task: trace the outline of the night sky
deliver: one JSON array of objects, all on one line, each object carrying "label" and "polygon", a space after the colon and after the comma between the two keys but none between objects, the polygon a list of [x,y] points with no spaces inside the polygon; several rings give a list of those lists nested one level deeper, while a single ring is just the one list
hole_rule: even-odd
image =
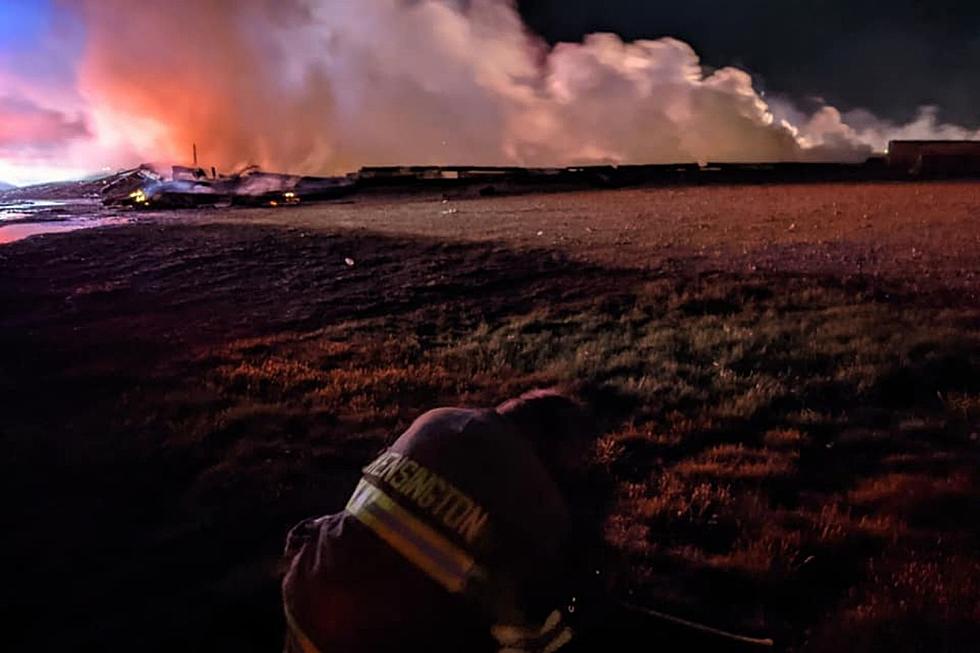
[{"label": "night sky", "polygon": [[[578,42],[592,32],[612,32],[627,40],[673,37],[691,45],[708,73],[730,65],[752,74],[751,84],[772,108],[792,107],[794,125],[800,126],[824,107],[837,107],[851,127],[869,124],[899,129],[926,114],[928,129],[904,138],[980,138],[980,23],[980,0],[673,0],[515,0],[527,27],[549,42]],[[285,4],[264,0],[171,0],[165,3],[105,0],[0,0],[0,180],[22,184],[48,179],[75,177],[95,169],[132,164],[158,152],[133,139],[150,133],[142,124],[163,125],[172,130],[180,119],[169,108],[161,114],[117,115],[110,113],[129,95],[110,92],[128,82],[141,109],[160,104],[141,94],[151,87],[138,75],[112,77],[112,63],[129,59],[133,49],[112,49],[115,33],[93,50],[94,34],[119,13],[132,12],[126,20],[139,21],[155,10],[167,19],[175,6],[218,9],[221,20],[214,30],[228,29],[219,42],[235,42],[234,28],[244,32],[243,42],[261,50],[263,27],[247,20],[270,11],[269,27],[281,28]],[[465,53],[429,48],[426,35],[391,14],[419,7],[419,0],[379,1],[374,6],[386,20],[375,40],[380,54],[391,41],[402,44],[397,58],[379,69],[340,71],[338,79],[374,79],[393,93],[405,85],[404,73],[385,74],[428,48],[438,67],[420,73],[415,85],[425,89],[432,78],[467,65]],[[196,46],[183,30],[156,53],[139,41],[134,54],[148,56],[148,64],[174,56],[177,62],[207,58],[188,55]],[[328,15],[321,30],[339,29],[367,39],[366,52],[375,48],[367,23],[350,25]],[[284,59],[273,80],[314,59],[297,40],[295,61]],[[333,90],[350,102],[364,101],[366,107],[406,105],[403,101],[350,99],[350,84],[337,83]],[[444,87],[446,113],[466,100],[470,82],[464,79],[453,94]],[[320,8],[357,7],[353,0],[293,0],[293,10],[315,1]],[[235,89],[264,107],[269,97],[258,80],[256,89]],[[235,125],[245,134],[251,127],[247,111]],[[100,49],[114,53],[98,62],[90,54]],[[954,133],[934,129],[939,122],[957,127]],[[595,111],[615,104],[600,96]],[[175,85],[181,75],[157,76]],[[923,106],[936,106],[936,114],[917,112]],[[83,9],[117,7],[106,14]],[[416,152],[398,153],[399,158],[417,159]],[[464,6],[474,0],[439,0]],[[314,111],[324,104],[318,99],[309,105]],[[497,44],[486,43],[489,59]],[[466,126],[448,122],[461,134]],[[100,16],[87,24],[84,14]],[[403,39],[399,30],[416,30]],[[431,25],[435,35],[446,25]],[[213,111],[227,112],[220,101]],[[446,66],[446,56],[460,60]],[[203,102],[199,88],[194,100]]]},{"label": "night sky", "polygon": [[[58,11],[59,5],[53,0],[0,0],[0,74],[5,70],[16,71],[23,77],[29,77],[38,85],[65,84],[73,78],[73,68],[82,48],[83,33],[78,22]],[[0,88],[1,95],[9,89]]]},{"label": "night sky", "polygon": [[735,65],[753,74],[757,88],[797,98],[817,96],[842,109],[865,108],[894,121],[909,121],[921,105],[939,105],[941,119],[971,127],[980,126],[980,0],[713,0],[519,0],[520,9],[531,27],[550,41],[576,41],[589,32],[612,31],[627,39],[673,36],[690,43],[708,66]]}]

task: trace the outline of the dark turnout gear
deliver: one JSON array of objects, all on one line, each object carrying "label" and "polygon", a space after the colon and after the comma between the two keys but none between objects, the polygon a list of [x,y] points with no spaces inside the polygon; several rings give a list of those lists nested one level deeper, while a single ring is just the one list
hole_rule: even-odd
[{"label": "dark turnout gear", "polygon": [[362,478],[342,513],[303,522],[292,530],[286,543],[290,565],[283,582],[284,607],[289,625],[289,647],[305,653],[342,651],[437,650],[452,651],[502,648],[554,652],[573,637],[563,618],[569,597],[568,580],[572,519],[555,479],[530,443],[507,418],[493,410],[437,409],[420,417],[388,450],[364,468]]}]

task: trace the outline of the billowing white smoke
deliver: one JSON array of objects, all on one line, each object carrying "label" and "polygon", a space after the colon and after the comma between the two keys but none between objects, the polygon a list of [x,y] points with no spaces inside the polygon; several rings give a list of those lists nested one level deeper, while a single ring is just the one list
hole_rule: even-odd
[{"label": "billowing white smoke", "polygon": [[[547,165],[616,162],[862,160],[894,134],[921,135],[915,126],[897,128],[858,114],[852,128],[832,106],[804,116],[786,106],[775,110],[754,90],[750,76],[734,67],[705,73],[690,46],[673,38],[625,43],[613,34],[595,34],[576,44],[547,45],[528,32],[510,0],[176,0],[151,5],[130,0],[81,0],[89,41],[81,79],[93,106],[111,107],[114,127],[126,131],[148,159],[185,158],[192,142],[197,142],[209,162],[225,168],[250,163],[299,172],[330,172],[386,163]],[[928,112],[917,121],[924,130],[945,133]]]},{"label": "billowing white smoke", "polygon": [[844,117],[852,127],[858,139],[869,144],[877,150],[884,150],[889,140],[918,139],[980,140],[980,129],[972,130],[957,126],[939,123],[937,115],[939,108],[931,106],[921,107],[915,120],[905,125],[898,125],[879,119],[869,112],[861,110],[850,112]]}]

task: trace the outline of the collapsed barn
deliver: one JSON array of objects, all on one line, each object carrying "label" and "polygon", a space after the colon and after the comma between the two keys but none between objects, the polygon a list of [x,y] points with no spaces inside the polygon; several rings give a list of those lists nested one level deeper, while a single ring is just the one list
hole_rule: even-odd
[{"label": "collapsed barn", "polygon": [[366,167],[342,177],[317,177],[264,172],[253,165],[228,175],[197,167],[173,166],[169,180],[146,165],[105,178],[101,194],[106,205],[161,209],[233,205],[258,206],[279,206],[340,198],[355,192],[465,191],[483,195],[541,190],[561,190],[595,187],[761,183],[807,183],[980,177],[980,141],[891,141],[886,157],[873,157],[860,164],[782,162],[778,163],[691,163],[636,165],[607,165],[536,168],[492,166],[392,166]]},{"label": "collapsed barn", "polygon": [[191,208],[205,206],[236,205],[264,205],[273,206],[293,204],[303,201],[319,201],[341,197],[354,190],[354,180],[349,177],[315,177],[263,172],[253,165],[230,175],[220,175],[213,167],[210,176],[203,168],[173,166],[170,179],[166,179],[144,164],[137,169],[122,172],[107,181],[102,190],[103,203],[110,206],[128,206],[136,208]]}]

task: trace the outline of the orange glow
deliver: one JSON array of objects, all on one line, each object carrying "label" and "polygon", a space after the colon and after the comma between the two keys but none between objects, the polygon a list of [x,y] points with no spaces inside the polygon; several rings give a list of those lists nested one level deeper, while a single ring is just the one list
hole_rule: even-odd
[{"label": "orange glow", "polygon": [[[80,86],[95,105],[110,108],[117,129],[132,131],[145,140],[140,148],[147,160],[188,161],[192,143],[197,143],[203,160],[226,171],[251,163],[272,169],[289,169],[304,172],[322,171],[327,162],[322,112],[308,110],[313,106],[328,106],[327,97],[294,96],[279,89],[277,62],[286,55],[270,47],[261,47],[262,36],[250,30],[229,28],[257,12],[256,20],[276,24],[277,2],[198,2],[178,0],[155,6],[123,0],[84,0],[82,8],[89,35],[80,71]],[[158,133],[150,135],[134,126],[140,122],[155,125]]]}]

